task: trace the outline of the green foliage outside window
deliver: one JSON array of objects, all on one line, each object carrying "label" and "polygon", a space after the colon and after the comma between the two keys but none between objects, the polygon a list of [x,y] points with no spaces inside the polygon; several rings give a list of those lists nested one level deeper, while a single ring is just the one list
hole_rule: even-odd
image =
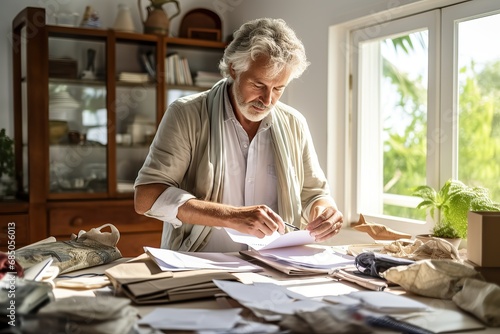
[{"label": "green foliage outside window", "polygon": [[[458,179],[470,186],[487,188],[492,199],[500,199],[500,182],[493,182],[500,177],[500,87],[500,60],[486,65],[479,70],[472,64],[459,70],[467,75],[459,93],[459,123],[458,127],[459,157]],[[399,129],[383,129],[389,134],[384,143],[384,184],[388,186],[383,190],[387,193],[411,196],[416,187],[426,183],[427,127],[426,112],[423,108],[427,96],[421,80],[411,80],[392,65],[388,60],[384,58],[383,77],[391,81],[400,97],[394,108],[405,112],[410,120],[403,132]],[[388,205],[384,205],[384,214],[421,220],[425,220],[425,213],[420,210]],[[413,48],[409,35],[392,40],[393,46],[407,52]]]}]

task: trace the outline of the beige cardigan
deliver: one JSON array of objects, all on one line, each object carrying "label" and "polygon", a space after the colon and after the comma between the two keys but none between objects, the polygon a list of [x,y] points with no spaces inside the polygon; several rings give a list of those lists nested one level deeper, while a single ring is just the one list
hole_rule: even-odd
[{"label": "beige cardigan", "polygon": [[[224,145],[223,131],[224,109],[224,91],[228,86],[228,80],[222,80],[208,91],[179,99],[170,105],[160,124],[148,155],[135,182],[135,186],[154,183],[160,183],[186,190],[200,199],[221,203],[224,171],[223,159]],[[296,110],[278,101],[272,112],[271,136],[273,140],[279,188],[278,195],[278,212],[283,219],[297,226],[307,223],[307,217],[311,204],[319,198],[330,196],[328,183],[320,167],[307,124],[304,117]],[[164,226],[162,245],[166,242],[168,249],[179,251],[201,251],[211,231],[210,226],[185,224],[178,228],[166,222]]]}]

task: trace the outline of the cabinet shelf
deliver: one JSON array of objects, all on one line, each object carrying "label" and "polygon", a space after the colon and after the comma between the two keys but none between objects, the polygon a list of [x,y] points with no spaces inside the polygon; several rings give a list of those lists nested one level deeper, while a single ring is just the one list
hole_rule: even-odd
[{"label": "cabinet shelf", "polygon": [[193,86],[185,85],[169,85],[165,88],[168,90],[172,90],[191,91],[197,91],[201,92],[209,89],[211,87],[206,87],[191,85]]},{"label": "cabinet shelf", "polygon": [[85,37],[86,39],[105,40],[109,34],[107,30],[95,28],[72,27],[51,25],[45,25],[45,27],[50,36],[64,38],[80,38]]},{"label": "cabinet shelf", "polygon": [[106,82],[103,80],[78,79],[69,79],[71,78],[66,79],[49,77],[49,84],[68,85],[89,86],[105,86]]},{"label": "cabinet shelf", "polygon": [[203,47],[203,48],[224,49],[227,45],[227,44],[223,42],[212,41],[206,40],[195,39],[183,38],[170,37],[166,38],[166,43],[173,46],[181,46],[198,48]]}]

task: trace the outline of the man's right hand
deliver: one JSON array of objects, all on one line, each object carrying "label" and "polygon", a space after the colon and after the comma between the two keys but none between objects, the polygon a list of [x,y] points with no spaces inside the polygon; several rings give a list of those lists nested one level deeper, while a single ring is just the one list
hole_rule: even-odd
[{"label": "man's right hand", "polygon": [[266,205],[261,205],[242,207],[237,207],[195,199],[191,199],[179,207],[177,218],[186,223],[223,227],[227,227],[243,233],[253,235],[260,238],[270,235],[277,231],[282,235],[285,231],[285,226],[281,217]]}]

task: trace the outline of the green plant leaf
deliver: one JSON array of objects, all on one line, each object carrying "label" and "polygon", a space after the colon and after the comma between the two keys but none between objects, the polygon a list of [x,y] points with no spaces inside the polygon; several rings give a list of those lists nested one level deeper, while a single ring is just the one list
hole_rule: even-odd
[{"label": "green plant leaf", "polygon": [[466,185],[461,181],[449,179],[444,184],[438,192],[428,186],[420,186],[415,189],[414,196],[422,197],[423,201],[417,205],[417,209],[429,209],[433,216],[435,210],[439,210],[441,214],[441,218],[435,225],[433,229],[434,235],[438,237],[453,238],[467,238],[468,211],[500,211],[500,204],[492,201],[489,197],[489,190],[483,187],[470,187]]}]

